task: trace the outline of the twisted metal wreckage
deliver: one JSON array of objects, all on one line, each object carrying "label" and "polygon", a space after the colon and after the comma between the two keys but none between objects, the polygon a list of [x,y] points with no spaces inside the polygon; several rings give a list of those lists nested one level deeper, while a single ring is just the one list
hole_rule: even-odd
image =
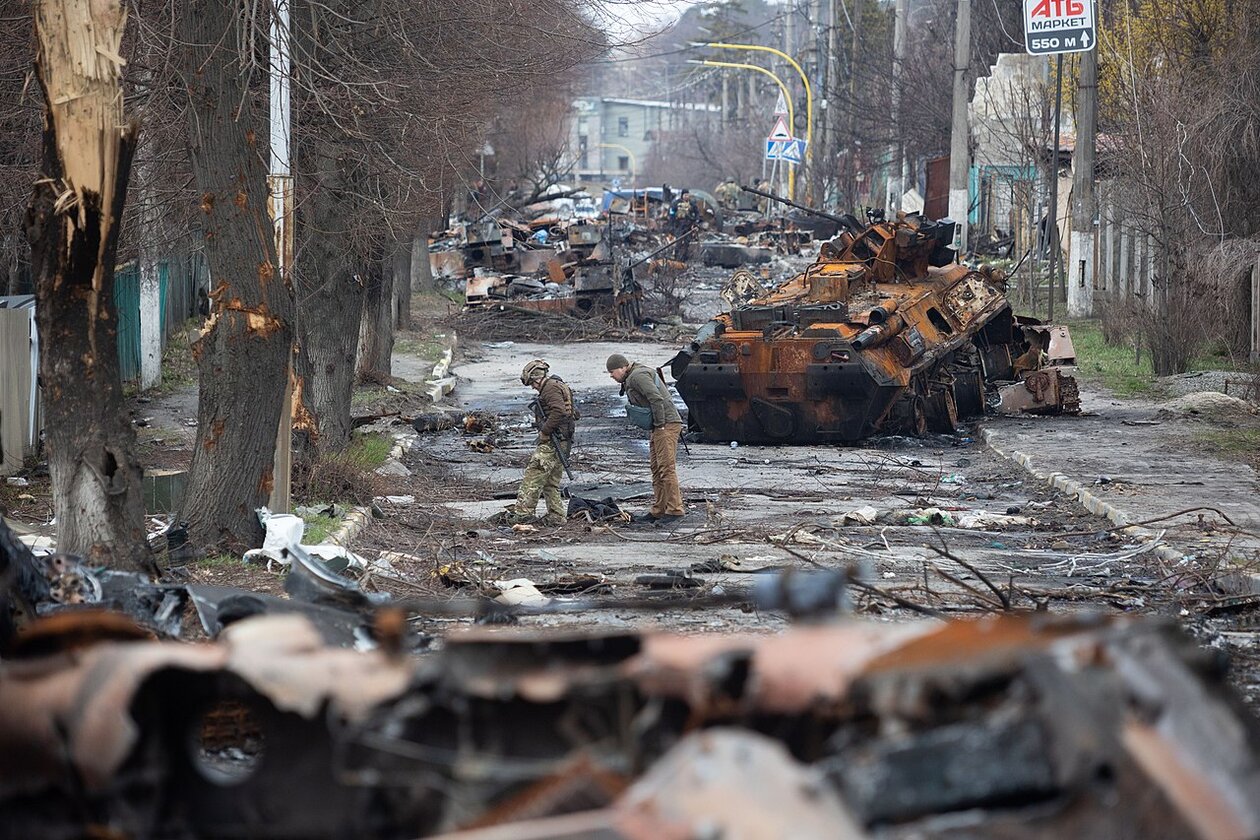
[{"label": "twisted metal wreckage", "polygon": [[[726,300],[731,309],[714,317],[670,363],[692,427],[707,440],[778,444],[853,442],[877,434],[953,433],[961,421],[996,409],[1004,413],[1078,413],[1078,384],[1063,371],[1076,363],[1067,329],[1016,316],[1005,294],[1006,275],[988,266],[975,270],[957,260],[952,245],[956,224],[903,213],[891,221],[872,210],[865,226],[852,216],[826,216],[839,224],[841,233],[821,246],[818,259],[803,272],[769,290],[749,275],[734,278]],[[777,196],[744,188],[777,201]]]},{"label": "twisted metal wreckage", "polygon": [[[374,604],[347,596],[336,609],[371,627],[372,650],[332,646],[319,614],[268,612],[228,622],[209,643],[162,640],[124,612],[28,604],[29,592],[73,591],[73,564],[34,558],[0,526],[0,577],[5,625],[0,663],[0,837],[379,837],[518,838],[812,838],[907,837],[1243,838],[1260,836],[1259,730],[1222,684],[1223,664],[1158,622],[1035,613],[970,621],[899,623],[825,620],[773,635],[567,632],[476,628],[448,635],[436,652],[415,656],[405,649],[417,603]],[[817,615],[845,600],[844,573],[766,576],[757,589],[734,597],[764,608]]]}]

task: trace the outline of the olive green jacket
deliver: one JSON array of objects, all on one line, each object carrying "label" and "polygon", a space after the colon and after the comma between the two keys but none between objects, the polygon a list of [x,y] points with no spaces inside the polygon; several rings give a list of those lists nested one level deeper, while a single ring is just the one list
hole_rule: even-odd
[{"label": "olive green jacket", "polygon": [[651,408],[653,416],[653,428],[659,428],[669,423],[682,423],[682,418],[674,405],[668,388],[654,369],[646,365],[633,363],[622,387],[622,392],[633,405]]}]

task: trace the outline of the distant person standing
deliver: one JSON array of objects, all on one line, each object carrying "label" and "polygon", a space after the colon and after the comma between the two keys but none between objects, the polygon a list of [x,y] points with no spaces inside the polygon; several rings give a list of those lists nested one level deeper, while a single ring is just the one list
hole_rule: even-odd
[{"label": "distant person standing", "polygon": [[[699,215],[698,208],[689,190],[684,188],[679,197],[670,207],[669,214],[671,232],[676,240],[688,235],[699,222]],[[689,236],[677,245],[675,249],[675,255],[677,259],[685,261],[689,258],[691,241]]]},{"label": "distant person standing", "polygon": [[[767,211],[769,202],[764,196],[756,196],[755,207],[757,212],[764,215]],[[769,192],[770,183],[762,178],[754,178],[753,187],[764,192]]]},{"label": "distant person standing", "polygon": [[548,511],[541,521],[544,525],[557,526],[566,523],[565,505],[560,493],[560,484],[564,468],[560,453],[567,457],[571,450],[577,416],[571,388],[558,377],[549,375],[549,364],[542,360],[533,360],[525,365],[520,378],[522,384],[534,388],[538,395],[531,403],[538,432],[534,450],[526,467],[515,504],[505,518],[510,525],[533,522],[540,495]]},{"label": "distant person standing", "polygon": [[673,402],[663,378],[650,366],[630,362],[624,355],[617,353],[607,358],[606,367],[611,377],[621,385],[621,393],[629,400],[628,415],[635,424],[650,430],[649,457],[653,488],[653,502],[648,512],[632,517],[635,522],[672,522],[681,518],[685,512],[676,470],[676,454],[683,426],[681,417]]}]

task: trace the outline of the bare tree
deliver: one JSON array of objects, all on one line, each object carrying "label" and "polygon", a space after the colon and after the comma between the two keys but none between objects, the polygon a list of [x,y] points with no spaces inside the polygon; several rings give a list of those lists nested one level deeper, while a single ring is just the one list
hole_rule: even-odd
[{"label": "bare tree", "polygon": [[212,276],[211,313],[193,347],[199,370],[198,433],[182,515],[189,523],[190,535],[200,543],[239,546],[259,545],[263,533],[254,511],[266,503],[274,485],[273,462],[282,403],[288,383],[287,367],[293,338],[293,290],[287,281],[276,275],[273,229],[266,210],[267,188],[258,97],[251,78],[253,56],[240,46],[258,42],[267,22],[252,16],[254,4],[235,0],[185,0],[179,13],[183,81],[188,91],[187,138],[199,195],[200,229]]},{"label": "bare tree", "polygon": [[118,0],[88,4],[63,0],[41,0],[34,8],[38,40],[37,73],[46,104],[43,169],[29,206],[26,227],[31,249],[41,343],[40,374],[45,394],[46,430],[59,548],[102,562],[132,566],[156,574],[145,540],[140,466],[136,460],[134,432],[123,408],[116,341],[117,319],[113,299],[114,258],[139,125],[123,118],[120,51],[125,16]]},{"label": "bare tree", "polygon": [[356,371],[375,377],[387,376],[399,269],[394,255],[433,219],[442,216],[453,195],[457,176],[472,173],[488,122],[510,103],[528,102],[567,69],[603,45],[602,38],[581,15],[581,0],[550,0],[525,6],[504,0],[480,0],[453,13],[448,3],[375,0],[366,4],[338,1],[294,5],[297,120],[295,131],[298,202],[299,373],[304,408],[312,417],[303,437],[307,454],[336,451],[348,441],[350,399]]},{"label": "bare tree", "polygon": [[1153,244],[1150,298],[1132,310],[1158,375],[1185,371],[1203,345],[1237,333],[1227,316],[1239,273],[1220,270],[1223,242],[1256,236],[1260,228],[1260,198],[1254,187],[1254,162],[1260,151],[1260,107],[1256,98],[1260,67],[1260,32],[1251,15],[1236,15],[1225,5],[1197,0],[1177,0],[1169,6],[1145,2],[1108,5],[1100,45],[1100,128],[1109,138],[1103,164],[1115,175],[1108,191],[1110,213],[1140,238]]}]

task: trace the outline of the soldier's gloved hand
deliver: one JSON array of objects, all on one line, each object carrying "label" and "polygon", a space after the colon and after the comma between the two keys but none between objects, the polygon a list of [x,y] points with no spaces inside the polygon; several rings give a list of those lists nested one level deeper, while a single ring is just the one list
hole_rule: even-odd
[{"label": "soldier's gloved hand", "polygon": [[551,439],[541,434],[539,434],[536,439],[536,445],[539,444],[549,443]]}]

